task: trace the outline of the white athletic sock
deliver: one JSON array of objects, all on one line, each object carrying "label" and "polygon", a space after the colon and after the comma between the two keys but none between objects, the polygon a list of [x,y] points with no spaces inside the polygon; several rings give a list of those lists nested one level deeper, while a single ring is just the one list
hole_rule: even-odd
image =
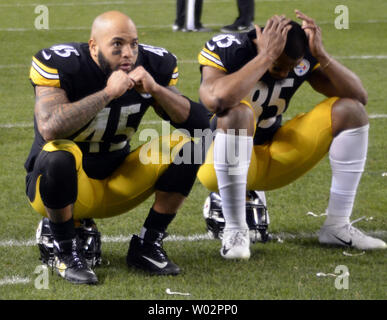
[{"label": "white athletic sock", "polygon": [[217,177],[219,191],[222,201],[222,211],[226,222],[225,229],[247,229],[246,216],[246,191],[247,177],[253,145],[253,138],[249,136],[240,136],[222,133],[218,133],[215,138],[214,145],[214,165]]},{"label": "white athletic sock", "polygon": [[346,130],[342,132],[333,139],[329,152],[330,161],[332,172],[332,180],[330,192],[330,197],[327,212],[328,216],[324,225],[343,224],[349,223],[349,219],[352,211],[358,185],[362,175],[366,161],[368,145],[368,138],[369,124],[359,128]]}]

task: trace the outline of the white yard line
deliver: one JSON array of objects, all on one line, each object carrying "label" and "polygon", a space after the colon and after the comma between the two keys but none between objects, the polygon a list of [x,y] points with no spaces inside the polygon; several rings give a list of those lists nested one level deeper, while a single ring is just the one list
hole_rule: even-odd
[{"label": "white yard line", "polygon": [[[310,233],[305,232],[295,233],[291,233],[281,232],[279,233],[273,234],[273,240],[270,242],[276,242],[280,244],[287,240],[302,239],[313,239],[318,237],[318,232]],[[195,234],[187,236],[175,235],[170,235],[163,241],[169,241],[173,242],[177,241],[182,242],[193,242],[207,240],[215,240],[207,233],[203,234]],[[0,241],[0,247],[28,247],[37,245],[35,240],[9,240],[4,240]],[[27,284],[31,282],[31,279],[27,277],[15,276],[11,276],[0,279],[0,286],[8,285]],[[102,243],[129,243],[133,235],[126,236],[122,234],[117,236],[102,236]],[[367,232],[367,234],[377,237],[387,237],[387,230],[376,230]]]},{"label": "white yard line", "polygon": [[2,279],[0,279],[0,286],[7,285],[24,284],[26,284],[32,281],[31,280],[30,278],[15,276],[11,276],[13,277],[6,277]]},{"label": "white yard line", "polygon": [[[51,27],[47,30],[43,30],[44,32],[51,31],[77,31],[90,30],[90,26],[74,26],[68,27],[67,25],[63,27]],[[6,28],[0,28],[0,32],[28,32],[35,31],[42,32],[42,30],[38,30],[36,28],[14,27],[10,27]],[[154,25],[143,25],[140,24],[136,25],[137,29],[172,29],[172,24]],[[387,23],[387,20],[381,19],[383,20],[373,20],[355,21],[351,21],[351,24],[382,24]],[[206,27],[219,28],[225,24],[213,24],[209,23],[204,25],[208,26]],[[320,25],[327,25],[334,24],[334,20],[330,21],[321,21],[317,23]],[[267,22],[263,21],[258,21],[257,24],[259,25],[263,25]],[[221,31],[214,30],[215,33]],[[1,4],[0,7],[1,9]]]},{"label": "white yard line", "polygon": [[30,67],[30,65],[22,64],[8,64],[6,65],[0,65],[0,69],[13,69],[22,68],[26,68]]},{"label": "white yard line", "polygon": [[[31,128],[33,127],[33,123],[19,122],[21,123],[6,123],[0,124],[0,129],[25,128]],[[140,123],[140,125],[149,125],[162,124],[160,123],[164,120],[145,120]],[[387,114],[370,114],[368,119],[383,119],[387,118]],[[284,121],[290,120],[291,119],[287,117],[283,117]]]},{"label": "white yard line", "polygon": [[[360,55],[340,56],[333,56],[334,58],[342,60],[385,60],[387,59],[387,55],[386,55],[380,54],[382,55]],[[0,69],[13,69],[26,68],[26,69],[30,67],[30,64],[3,64],[5,65],[0,65]],[[178,60],[179,65],[180,64],[195,64],[199,62],[196,60]]]},{"label": "white yard line", "polygon": [[[387,55],[359,55],[339,56],[334,56],[333,54],[333,58],[341,60],[383,60],[387,59]],[[178,60],[178,63],[183,64],[195,64],[199,62],[196,60]]]},{"label": "white yard line", "polygon": [[[214,240],[207,232],[203,234],[195,234],[186,236],[178,235],[170,235],[163,241],[178,242],[193,242],[207,240]],[[294,233],[281,232],[273,234],[274,239],[288,240],[299,239],[310,239],[319,237],[317,232],[310,233],[306,232]],[[29,240],[14,240],[11,239],[7,240],[0,240],[0,247],[27,247],[36,245],[36,241],[31,239]],[[128,243],[132,237],[132,235],[118,235],[116,236],[102,236],[102,243]],[[367,231],[366,233],[371,236],[378,237],[387,237],[387,230],[375,230],[373,231]]]},{"label": "white yard line", "polygon": [[[19,122],[21,123],[10,123],[0,124],[0,129],[13,128],[31,128],[33,127],[33,123]],[[159,124],[161,124],[161,121],[163,120],[148,120],[140,122],[140,125]]]},{"label": "white yard line", "polygon": [[[17,3],[10,3],[0,4],[0,8],[2,7],[6,8],[11,7],[9,8],[16,7],[35,7],[39,5],[45,5],[49,7],[52,6],[86,6],[109,5],[117,4],[136,5],[146,5],[157,4],[157,2],[153,0],[154,1],[143,1],[139,0],[135,1],[133,0],[129,1],[115,0],[110,1],[94,1],[72,2],[68,2],[56,3],[52,2],[44,3],[25,3],[21,2]],[[212,3],[231,3],[235,0],[205,0],[205,4]],[[299,0],[260,0],[260,2],[293,2]],[[159,0],[159,4],[165,4],[167,3],[175,5],[177,1],[173,0]]]}]

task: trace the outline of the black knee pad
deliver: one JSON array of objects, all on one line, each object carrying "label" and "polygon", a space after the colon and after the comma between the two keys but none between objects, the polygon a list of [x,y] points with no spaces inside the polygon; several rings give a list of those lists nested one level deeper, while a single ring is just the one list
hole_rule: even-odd
[{"label": "black knee pad", "polygon": [[39,171],[41,176],[40,185],[40,195],[45,206],[52,209],[60,209],[66,207],[66,206],[75,202],[77,197],[77,175],[75,158],[70,152],[64,151],[56,151],[50,152],[42,151],[38,159]]}]

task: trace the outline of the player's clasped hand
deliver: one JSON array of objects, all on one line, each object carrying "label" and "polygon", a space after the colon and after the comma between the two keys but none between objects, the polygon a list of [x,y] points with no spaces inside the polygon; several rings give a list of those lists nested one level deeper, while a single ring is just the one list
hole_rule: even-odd
[{"label": "player's clasped hand", "polygon": [[126,91],[131,89],[134,87],[135,83],[128,75],[128,74],[121,70],[117,70],[112,73],[109,78],[105,89],[108,95],[114,99],[119,97],[123,95]]},{"label": "player's clasped hand", "polygon": [[154,79],[142,66],[138,66],[133,70],[129,73],[129,77],[134,81],[136,90],[141,93],[151,93],[153,92],[156,85],[157,85]]},{"label": "player's clasped hand", "polygon": [[257,34],[257,42],[258,50],[259,54],[264,54],[270,57],[271,60],[274,61],[280,56],[284,49],[286,42],[287,34],[291,27],[288,23],[292,20],[286,18],[284,15],[279,16],[275,15],[268,20],[265,27],[262,32],[258,25],[255,25],[256,30]]}]

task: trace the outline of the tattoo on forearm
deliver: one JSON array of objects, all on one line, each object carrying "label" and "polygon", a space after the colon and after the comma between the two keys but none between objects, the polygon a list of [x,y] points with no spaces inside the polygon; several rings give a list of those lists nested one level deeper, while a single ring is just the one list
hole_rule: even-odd
[{"label": "tattoo on forearm", "polygon": [[80,129],[90,121],[98,112],[104,108],[109,101],[109,97],[104,91],[100,91],[94,94],[88,96],[78,101],[71,103],[69,102],[65,93],[62,89],[47,87],[37,87],[36,94],[36,101],[35,114],[39,128],[44,128],[46,132],[51,132],[55,138],[66,138]]}]

